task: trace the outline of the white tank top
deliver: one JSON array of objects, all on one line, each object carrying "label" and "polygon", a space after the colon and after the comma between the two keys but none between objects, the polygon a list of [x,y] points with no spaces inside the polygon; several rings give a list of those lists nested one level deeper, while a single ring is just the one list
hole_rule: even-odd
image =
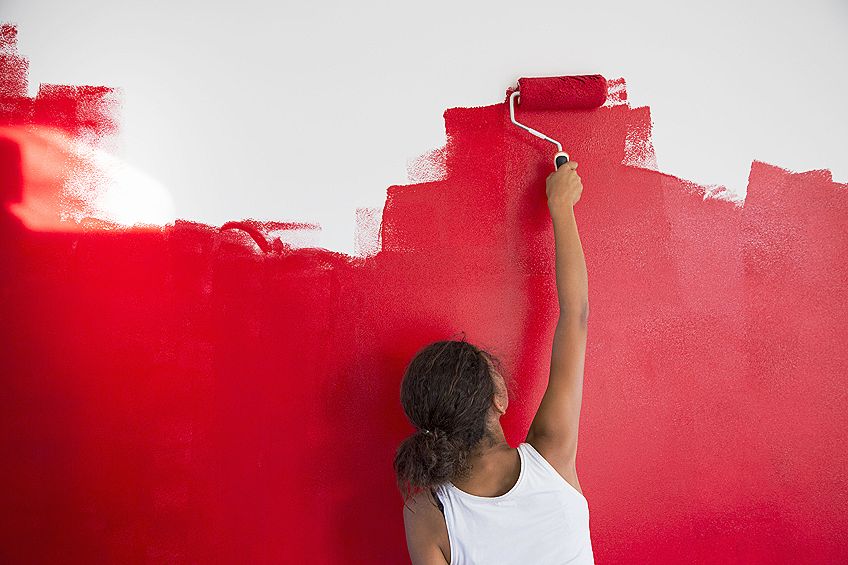
[{"label": "white tank top", "polygon": [[518,447],[521,463],[520,475],[515,485],[505,494],[495,497],[482,497],[467,493],[448,483],[437,488],[436,493],[442,505],[448,532],[452,565],[566,564],[575,565],[594,564],[589,527],[589,510],[586,498],[561,476],[547,460],[529,443],[521,443]]}]

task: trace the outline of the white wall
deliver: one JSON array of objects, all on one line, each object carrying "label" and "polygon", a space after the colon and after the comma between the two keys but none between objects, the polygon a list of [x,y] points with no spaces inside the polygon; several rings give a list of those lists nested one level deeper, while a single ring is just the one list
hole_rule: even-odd
[{"label": "white wall", "polygon": [[355,207],[382,207],[387,185],[407,183],[407,161],[444,143],[442,113],[447,107],[487,105],[502,100],[505,89],[520,76],[597,73],[627,79],[631,105],[651,105],[658,165],[665,172],[744,195],[751,160],[756,158],[794,170],[829,167],[838,181],[848,181],[848,109],[848,3],[842,0],[696,1],[585,2],[425,1],[310,1],[303,4],[250,0],[230,4],[217,0],[174,2],[111,0],[1,0],[0,20],[19,24],[19,51],[30,60],[31,94],[39,83],[115,85],[123,90],[121,158],[171,191],[177,217],[217,224],[233,219],[318,221],[324,227],[319,245],[352,253]]}]

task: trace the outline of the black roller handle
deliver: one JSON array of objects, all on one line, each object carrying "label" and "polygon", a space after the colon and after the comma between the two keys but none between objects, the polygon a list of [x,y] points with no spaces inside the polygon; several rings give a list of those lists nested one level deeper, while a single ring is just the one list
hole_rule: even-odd
[{"label": "black roller handle", "polygon": [[565,151],[561,151],[556,153],[555,158],[555,165],[556,169],[558,169],[570,160],[570,156]]}]

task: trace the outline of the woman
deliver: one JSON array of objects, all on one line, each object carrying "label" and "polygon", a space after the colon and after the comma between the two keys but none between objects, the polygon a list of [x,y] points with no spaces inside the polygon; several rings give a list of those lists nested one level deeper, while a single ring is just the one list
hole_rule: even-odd
[{"label": "woman", "polygon": [[495,357],[464,340],[433,343],[418,352],[408,366],[401,385],[401,401],[406,415],[419,430],[399,445],[394,464],[398,484],[406,499],[403,513],[409,554],[414,565],[451,564],[594,564],[589,528],[589,509],[578,480],[575,467],[588,318],[588,290],[586,266],[573,209],[583,190],[576,162],[569,162],[548,176],[545,188],[553,224],[556,250],[556,279],[560,312],[553,340],[551,368],[548,386],[524,442],[514,449],[507,443],[499,420],[508,407],[508,387]]}]

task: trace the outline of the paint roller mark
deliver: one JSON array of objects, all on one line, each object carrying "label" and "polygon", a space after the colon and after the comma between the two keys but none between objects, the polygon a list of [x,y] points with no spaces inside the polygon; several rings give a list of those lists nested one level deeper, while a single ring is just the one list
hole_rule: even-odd
[{"label": "paint roller mark", "polygon": [[370,257],[375,255],[379,252],[381,247],[380,232],[380,223],[382,215],[382,208],[358,208],[356,212],[355,253],[361,257]]},{"label": "paint roller mark", "polygon": [[411,183],[432,182],[442,180],[446,177],[447,173],[446,164],[446,147],[441,147],[424,153],[416,158],[410,160],[407,164],[407,173],[408,179]]},{"label": "paint roller mark", "polygon": [[[444,176],[421,184],[390,187],[379,230],[380,251],[359,259],[322,250],[277,248],[257,254],[253,237],[181,220],[157,232],[38,233],[26,229],[4,214],[0,250],[12,276],[1,277],[4,393],[0,397],[0,457],[5,463],[1,543],[9,562],[76,562],[160,560],[203,562],[400,562],[406,559],[400,505],[390,468],[394,449],[410,429],[398,405],[398,387],[404,365],[421,344],[465,331],[469,339],[499,352],[519,392],[502,422],[513,445],[522,439],[542,393],[556,308],[552,233],[543,193],[552,148],[510,124],[506,103],[445,111]],[[532,116],[534,126],[562,141],[580,163],[585,190],[576,211],[589,268],[591,310],[579,465],[593,513],[597,562],[774,562],[797,556],[817,564],[846,561],[847,398],[845,220],[848,192],[823,170],[797,174],[754,161],[744,206],[710,197],[708,189],[647,168],[643,156],[627,166],[627,147],[650,147],[649,112],[620,103],[591,112],[547,112]],[[5,123],[32,124],[34,100],[22,99],[16,82],[2,105]],[[21,182],[15,148],[3,143],[3,199],[12,202]],[[81,115],[58,112],[54,117],[67,132],[92,127]],[[377,214],[360,217],[372,230]],[[268,244],[267,229],[253,225]],[[385,537],[374,543],[375,524]]]},{"label": "paint roller mark", "polygon": [[652,170],[658,170],[654,149],[651,138],[651,128],[650,109],[646,107],[632,108],[632,116],[638,118],[630,122],[625,138],[624,155],[623,164],[629,166],[640,167]]},{"label": "paint roller mark", "polygon": [[607,79],[607,97],[604,106],[609,106],[622,105],[627,103],[627,99],[626,80],[622,77]]}]

